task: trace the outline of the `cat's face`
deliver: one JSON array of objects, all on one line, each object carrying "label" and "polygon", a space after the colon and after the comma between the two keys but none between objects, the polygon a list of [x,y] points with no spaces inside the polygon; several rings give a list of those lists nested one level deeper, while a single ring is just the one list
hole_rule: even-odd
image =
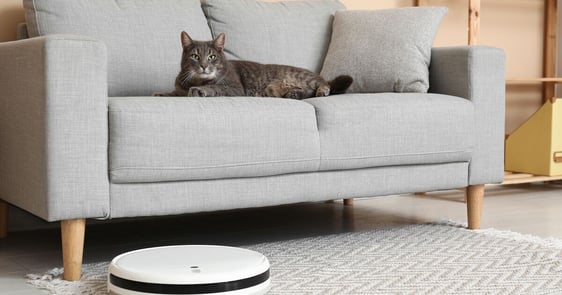
[{"label": "cat's face", "polygon": [[212,41],[207,42],[193,41],[186,32],[182,32],[181,37],[183,50],[180,76],[179,74],[180,83],[192,85],[201,85],[215,81],[222,76],[226,68],[226,60],[223,53],[225,37],[224,34],[220,34],[217,38]]}]

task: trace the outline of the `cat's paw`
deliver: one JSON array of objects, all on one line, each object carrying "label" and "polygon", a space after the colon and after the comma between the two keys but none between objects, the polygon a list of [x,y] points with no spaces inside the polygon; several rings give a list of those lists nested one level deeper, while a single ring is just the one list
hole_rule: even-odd
[{"label": "cat's paw", "polygon": [[330,94],[330,89],[329,85],[322,85],[317,89],[315,97],[320,97],[329,96]]},{"label": "cat's paw", "polygon": [[193,97],[209,97],[214,96],[214,91],[211,89],[204,87],[191,87],[188,92],[188,96]]},{"label": "cat's paw", "polygon": [[304,89],[300,88],[292,88],[291,90],[290,88],[284,96],[285,98],[296,99],[302,99],[306,98],[306,92]]},{"label": "cat's paw", "polygon": [[161,97],[172,96],[168,93],[164,93],[156,92],[152,94],[152,96],[156,96]]},{"label": "cat's paw", "polygon": [[286,99],[287,98],[298,99],[302,99],[306,98],[305,95],[306,93],[302,90],[297,90],[294,89],[287,91],[287,94],[285,94]]}]

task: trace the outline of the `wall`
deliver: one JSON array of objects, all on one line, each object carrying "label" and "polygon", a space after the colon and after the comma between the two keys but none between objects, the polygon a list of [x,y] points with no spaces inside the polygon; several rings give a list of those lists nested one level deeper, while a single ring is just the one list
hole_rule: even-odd
[{"label": "wall", "polygon": [[22,5],[22,0],[0,0],[0,42],[14,40],[16,36],[16,25],[19,23],[24,22],[24,15]]}]

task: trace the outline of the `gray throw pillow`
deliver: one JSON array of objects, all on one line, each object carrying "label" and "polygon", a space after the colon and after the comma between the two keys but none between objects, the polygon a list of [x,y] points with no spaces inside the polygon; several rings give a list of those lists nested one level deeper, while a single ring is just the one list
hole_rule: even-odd
[{"label": "gray throw pillow", "polygon": [[214,36],[222,33],[226,33],[226,41],[225,52],[228,59],[249,60],[269,64],[285,64],[305,68],[316,72],[320,71],[329,43],[334,11],[346,8],[337,0],[286,1],[280,2],[264,2],[253,0],[202,0],[202,7],[208,19],[209,25]]},{"label": "gray throw pillow", "polygon": [[400,92],[427,92],[429,85],[429,68],[432,44],[440,24],[447,11],[445,7],[412,7],[404,8],[367,11],[338,11],[335,16],[331,42],[321,73],[328,80],[344,73],[353,77],[354,81],[348,92],[353,93]]},{"label": "gray throw pillow", "polygon": [[194,39],[211,39],[211,34],[199,0],[118,0],[23,0],[25,9],[29,35],[33,37],[51,34],[71,34],[89,36],[105,42],[108,50],[108,90],[110,96],[149,95],[154,92],[168,92],[173,90],[175,78],[179,71],[182,51],[180,36],[181,30],[187,30]]}]

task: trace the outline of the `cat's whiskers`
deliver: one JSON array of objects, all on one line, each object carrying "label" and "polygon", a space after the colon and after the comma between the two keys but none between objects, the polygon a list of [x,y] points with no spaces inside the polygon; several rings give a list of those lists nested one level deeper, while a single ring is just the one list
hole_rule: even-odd
[{"label": "cat's whiskers", "polygon": [[182,81],[189,77],[191,73],[190,71],[186,71],[180,75],[179,78]]},{"label": "cat's whiskers", "polygon": [[182,85],[184,85],[192,79],[195,74],[191,71],[187,71],[180,75],[179,80]]}]

